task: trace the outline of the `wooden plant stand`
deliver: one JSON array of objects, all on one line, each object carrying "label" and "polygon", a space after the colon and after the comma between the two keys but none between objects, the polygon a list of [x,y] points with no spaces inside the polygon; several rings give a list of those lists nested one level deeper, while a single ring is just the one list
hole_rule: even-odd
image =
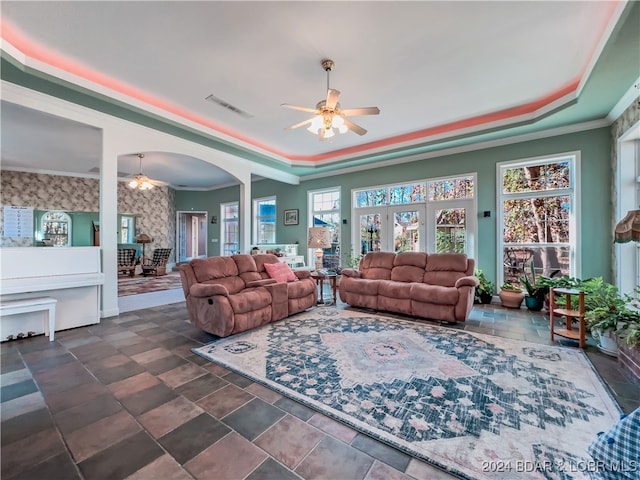
[{"label": "wooden plant stand", "polygon": [[[579,348],[585,348],[586,344],[586,334],[585,311],[584,292],[575,289],[553,288],[550,292],[550,329],[551,341],[554,341],[554,335],[558,335],[567,338],[579,341]],[[565,308],[558,308],[555,301],[556,295],[564,295],[566,300],[565,304]],[[555,321],[555,316],[560,317],[565,316],[565,328],[556,328]],[[576,295],[578,298],[578,309],[573,311],[571,299]],[[572,325],[574,320],[578,321],[578,330],[575,330]]]}]

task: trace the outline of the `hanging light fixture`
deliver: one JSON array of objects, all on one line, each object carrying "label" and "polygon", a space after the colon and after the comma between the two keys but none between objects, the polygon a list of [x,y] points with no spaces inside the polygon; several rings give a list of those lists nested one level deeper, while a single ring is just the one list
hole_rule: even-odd
[{"label": "hanging light fixture", "polygon": [[317,103],[315,108],[310,108],[296,105],[282,104],[283,107],[314,113],[313,117],[286,128],[289,130],[308,125],[307,130],[312,133],[319,136],[321,140],[333,137],[338,133],[341,134],[351,131],[359,135],[366,135],[366,130],[345,117],[359,115],[377,115],[381,111],[376,107],[364,107],[342,110],[338,101],[340,94],[338,90],[330,88],[330,73],[335,65],[333,61],[329,59],[322,60],[322,67],[326,71],[327,79],[327,98]]},{"label": "hanging light fixture", "polygon": [[151,190],[154,186],[148,177],[142,174],[142,158],[145,156],[141,152],[138,156],[140,161],[139,165],[139,169],[140,173],[135,176],[128,184],[129,187],[133,189],[144,190]]}]

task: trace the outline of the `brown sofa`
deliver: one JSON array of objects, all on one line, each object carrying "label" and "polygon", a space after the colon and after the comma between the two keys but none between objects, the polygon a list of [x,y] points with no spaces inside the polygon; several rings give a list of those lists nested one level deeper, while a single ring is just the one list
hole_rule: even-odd
[{"label": "brown sofa", "polygon": [[420,317],[450,322],[461,322],[466,320],[473,306],[475,290],[478,280],[474,275],[474,261],[463,254],[429,254],[421,252],[405,252],[396,254],[391,252],[370,252],[362,259],[358,270],[343,269],[339,290],[342,301],[353,306],[400,313]]},{"label": "brown sofa", "polygon": [[295,271],[296,281],[279,283],[269,277],[264,266],[267,263],[278,263],[278,257],[269,254],[259,255],[240,254],[229,257],[211,257],[203,259],[195,259],[179,267],[183,289],[191,322],[202,330],[221,337],[232,335],[264,324],[282,319],[288,316],[305,310],[316,304],[317,298],[316,283],[310,277],[310,271]]}]

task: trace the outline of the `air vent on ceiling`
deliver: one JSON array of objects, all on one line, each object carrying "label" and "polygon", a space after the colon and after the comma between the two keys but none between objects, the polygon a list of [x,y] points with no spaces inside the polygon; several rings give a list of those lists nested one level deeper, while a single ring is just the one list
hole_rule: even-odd
[{"label": "air vent on ceiling", "polygon": [[235,113],[245,118],[251,118],[254,116],[244,111],[215,96],[211,94],[205,98],[206,100],[217,104],[222,107]]}]

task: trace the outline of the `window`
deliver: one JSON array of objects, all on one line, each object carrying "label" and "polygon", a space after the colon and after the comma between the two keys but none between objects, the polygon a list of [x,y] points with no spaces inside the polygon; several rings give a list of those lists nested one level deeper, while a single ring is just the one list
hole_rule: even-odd
[{"label": "window", "polygon": [[[435,221],[435,253],[464,253],[474,250],[469,244],[475,236],[475,226],[472,232],[468,231],[470,226],[475,224],[474,220],[468,214],[476,211],[474,200],[475,196],[475,177],[470,175],[461,177],[452,177],[433,180],[427,182],[429,209],[429,217]],[[470,252],[468,256],[474,256]]]},{"label": "window", "polygon": [[467,174],[454,177],[439,178],[386,186],[378,186],[353,192],[354,209],[352,218],[354,245],[357,254],[365,254],[370,251],[392,251],[396,252],[421,251],[442,253],[451,252],[465,253],[475,259],[476,251],[475,241],[477,228],[476,223],[475,174]]},{"label": "window", "polygon": [[239,202],[221,203],[222,235],[223,240],[222,251],[222,256],[230,256],[239,253]]},{"label": "window", "polygon": [[134,239],[135,225],[133,216],[126,216],[121,216],[120,233],[120,243],[134,243]]},{"label": "window", "polygon": [[503,264],[497,273],[502,276],[500,282],[518,283],[525,270],[528,272],[532,264],[537,274],[550,275],[557,271],[563,274],[577,276],[575,256],[577,251],[577,227],[576,223],[577,197],[575,193],[578,161],[576,154],[563,156],[532,159],[498,164],[498,197],[500,230],[499,239],[501,244],[497,255]]},{"label": "window", "polygon": [[[328,227],[331,231],[332,244],[330,248],[324,249],[322,258],[323,268],[336,268],[340,266],[341,251],[340,246],[340,227],[341,223],[340,202],[340,187],[333,188],[309,192],[309,207],[310,213],[309,217],[310,221],[309,227]],[[315,264],[315,256],[314,252],[310,250],[309,257],[309,265]]]},{"label": "window", "polygon": [[254,200],[254,244],[272,244],[276,243],[276,197],[267,197]]},{"label": "window", "polygon": [[56,211],[49,211],[44,214],[41,221],[42,225],[43,238],[44,242],[53,246],[66,246],[71,245],[71,219],[69,215],[64,212]]}]

